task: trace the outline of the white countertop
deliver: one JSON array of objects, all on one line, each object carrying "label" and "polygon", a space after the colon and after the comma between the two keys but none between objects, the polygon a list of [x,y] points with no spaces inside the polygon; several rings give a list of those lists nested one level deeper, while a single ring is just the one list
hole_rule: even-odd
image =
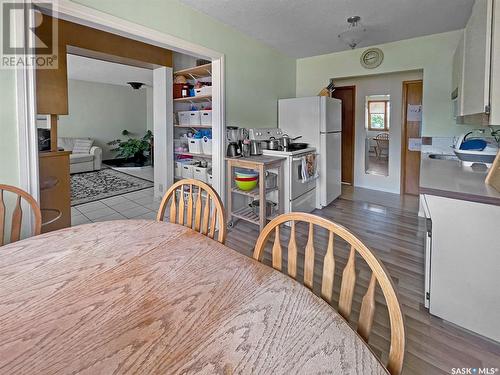
[{"label": "white countertop", "polygon": [[459,161],[430,159],[427,154],[422,153],[420,176],[420,185],[421,193],[425,194],[436,195],[457,199],[467,200],[484,203],[500,205],[500,193],[492,187],[488,185],[484,182],[487,174],[486,168],[468,167],[462,167]]}]

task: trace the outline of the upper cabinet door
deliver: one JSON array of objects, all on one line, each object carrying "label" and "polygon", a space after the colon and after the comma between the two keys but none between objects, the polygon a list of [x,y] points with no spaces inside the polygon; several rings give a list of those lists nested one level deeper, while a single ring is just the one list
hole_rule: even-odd
[{"label": "upper cabinet door", "polygon": [[453,61],[452,78],[452,99],[456,99],[454,111],[454,116],[463,116],[463,88],[464,54],[464,42],[465,38],[463,32],[462,35],[454,55]]},{"label": "upper cabinet door", "polygon": [[491,92],[490,101],[491,107],[489,121],[490,125],[500,125],[500,1],[496,0],[494,3],[494,14],[492,35],[492,42],[491,71],[491,79],[490,94]]},{"label": "upper cabinet door", "polygon": [[476,0],[472,12],[471,16],[466,26],[464,36],[464,56],[463,79],[462,78],[463,90],[462,115],[466,116],[487,113],[489,113],[490,97],[490,75],[491,55],[493,0]]}]

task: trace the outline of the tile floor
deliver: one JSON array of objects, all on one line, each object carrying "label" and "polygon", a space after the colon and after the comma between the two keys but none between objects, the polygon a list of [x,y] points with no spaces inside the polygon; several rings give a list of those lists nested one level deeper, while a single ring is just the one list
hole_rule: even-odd
[{"label": "tile floor", "polygon": [[72,222],[72,226],[93,222],[127,219],[155,219],[161,198],[154,198],[153,187],[96,201],[71,207]]}]

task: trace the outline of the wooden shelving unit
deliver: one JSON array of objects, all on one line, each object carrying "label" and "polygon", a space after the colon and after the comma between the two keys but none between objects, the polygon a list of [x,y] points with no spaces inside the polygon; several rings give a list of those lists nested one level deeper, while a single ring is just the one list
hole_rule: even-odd
[{"label": "wooden shelving unit", "polygon": [[[248,207],[244,207],[232,212],[232,216],[245,221],[258,225],[260,224],[259,216],[255,214],[251,208]],[[266,218],[267,221],[271,220],[277,216],[279,215],[276,213]]]},{"label": "wooden shelving unit", "polygon": [[177,76],[188,76],[185,78],[192,79],[198,79],[202,78],[209,77],[212,75],[212,68],[211,63],[203,65],[202,65],[190,68],[179,70],[173,73],[174,77]]},{"label": "wooden shelving unit", "polygon": [[196,96],[180,98],[173,99],[174,103],[199,103],[209,101],[211,101],[212,97],[212,95],[198,95],[200,96]]},{"label": "wooden shelving unit", "polygon": [[207,159],[211,159],[212,157],[212,155],[206,154],[196,153],[184,152],[174,151],[174,154],[181,155],[185,155],[195,157],[203,158]]},{"label": "wooden shelving unit", "polygon": [[[177,112],[182,111],[200,110],[211,107],[212,95],[201,95],[197,96],[187,97],[173,99],[174,108],[173,109],[175,118]],[[201,81],[210,82],[212,74],[212,63],[203,65],[190,67],[185,69],[177,70],[172,73],[174,77],[184,76],[188,80],[190,84],[195,84],[195,81]],[[177,140],[189,132],[193,133],[199,131],[213,129],[213,124],[207,125],[187,125],[173,124],[174,134],[174,139]],[[192,157],[194,161],[207,161],[210,167],[212,164],[212,155],[208,154],[174,151],[174,162],[180,158],[185,157]],[[174,176],[175,181],[181,180],[180,176]],[[216,171],[220,170],[223,168],[217,168]],[[191,60],[187,59],[184,63]],[[215,179],[219,177],[215,176]]]},{"label": "wooden shelving unit", "polygon": [[[256,188],[250,191],[244,191],[235,186],[232,188],[232,192],[235,193],[248,196],[253,198],[257,198],[259,196],[260,192],[259,187]],[[278,189],[277,185],[276,187],[268,189],[267,188],[265,193],[267,194]]]},{"label": "wooden shelving unit", "polygon": [[[227,199],[227,207],[228,225],[232,227],[234,218],[241,219],[254,224],[259,225],[261,232],[269,220],[283,212],[284,205],[283,200],[283,165],[284,157],[261,156],[252,156],[248,158],[226,158],[227,168],[227,176],[226,181],[228,194]],[[244,191],[236,187],[234,183],[234,168],[243,168],[253,170],[259,173],[259,186],[251,191]],[[238,194],[246,196],[259,201],[259,215],[256,215],[250,207],[246,206],[234,207],[233,194]],[[267,198],[268,193],[278,190],[278,204],[276,212],[270,217],[266,217]],[[266,171],[270,169],[276,169],[278,172],[278,179],[276,187],[269,189],[265,188]]]},{"label": "wooden shelving unit", "polygon": [[213,126],[205,125],[174,125],[174,128],[192,128],[196,129],[200,128],[201,129],[211,129],[212,127]]}]

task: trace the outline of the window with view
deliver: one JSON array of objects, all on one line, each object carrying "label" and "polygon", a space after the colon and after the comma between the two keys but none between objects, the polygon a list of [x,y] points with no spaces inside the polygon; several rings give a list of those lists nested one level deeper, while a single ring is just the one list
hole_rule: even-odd
[{"label": "window with view", "polygon": [[386,131],[389,129],[388,116],[388,100],[378,101],[368,101],[368,130],[379,131]]}]

